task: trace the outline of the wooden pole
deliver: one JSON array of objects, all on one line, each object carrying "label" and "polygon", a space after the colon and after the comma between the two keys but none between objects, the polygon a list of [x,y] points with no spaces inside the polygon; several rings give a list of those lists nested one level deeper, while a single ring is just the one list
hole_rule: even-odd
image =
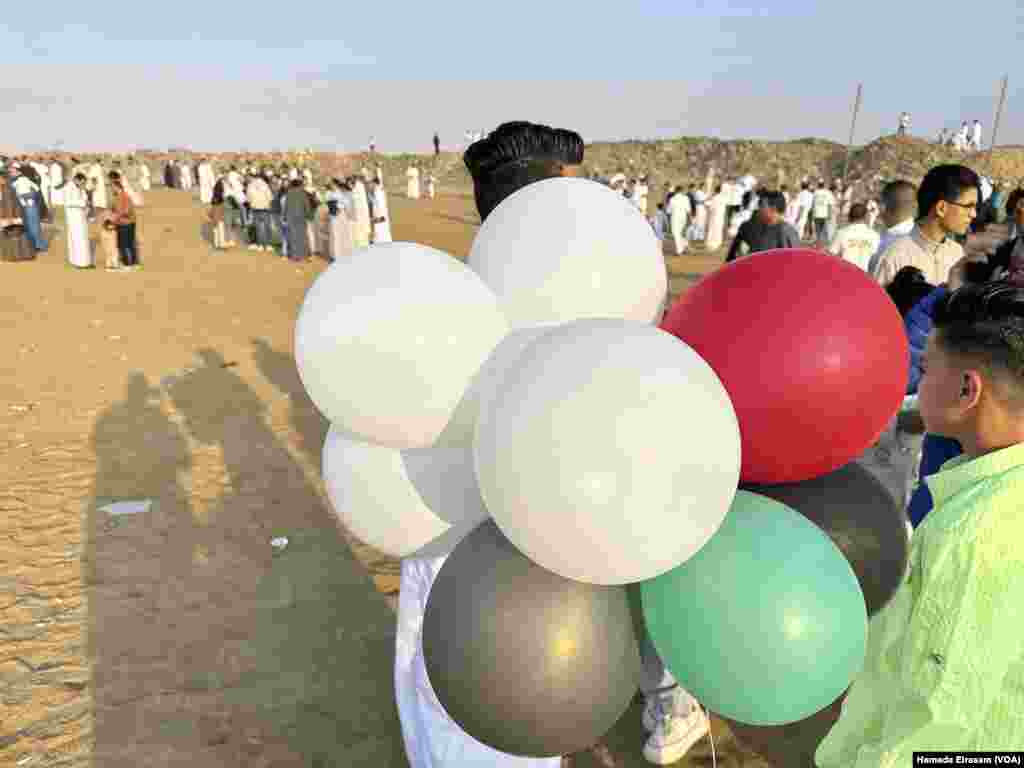
[{"label": "wooden pole", "polygon": [[848,171],[852,149],[852,145],[855,133],[855,127],[861,104],[862,94],[862,84],[858,84],[854,108],[853,112],[845,162],[843,172],[843,187],[846,188]]},{"label": "wooden pole", "polygon": [[1005,101],[1008,83],[1008,75],[1003,77],[1000,98],[998,103],[994,121],[989,153],[991,161],[993,151],[996,145],[997,134]]}]

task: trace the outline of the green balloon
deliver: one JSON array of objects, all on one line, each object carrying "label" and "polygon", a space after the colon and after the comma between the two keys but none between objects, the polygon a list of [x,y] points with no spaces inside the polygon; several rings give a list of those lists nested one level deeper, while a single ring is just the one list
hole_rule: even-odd
[{"label": "green balloon", "polygon": [[676,679],[708,709],[730,719],[752,725],[781,725],[803,720],[827,706],[843,693],[864,665],[867,638],[867,609],[859,583],[847,559],[821,529],[785,504],[754,493],[739,490],[722,526],[697,554],[673,570],[640,584],[643,614],[653,644]]}]

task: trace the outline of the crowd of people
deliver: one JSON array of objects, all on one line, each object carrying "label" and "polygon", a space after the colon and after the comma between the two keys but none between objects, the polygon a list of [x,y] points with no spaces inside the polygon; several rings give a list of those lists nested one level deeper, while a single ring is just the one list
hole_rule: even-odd
[{"label": "crowd of people", "polygon": [[92,268],[95,264],[95,250],[89,232],[91,224],[99,225],[99,249],[104,254],[106,269],[110,271],[134,271],[139,268],[136,208],[143,206],[143,192],[150,188],[149,169],[144,163],[114,159],[109,170],[105,169],[103,158],[71,158],[68,164],[56,158],[34,160],[26,157],[0,158],[0,247],[4,249],[3,260],[30,260],[50,248],[44,233],[44,225],[53,221],[53,207],[64,207],[69,265],[76,268]]}]

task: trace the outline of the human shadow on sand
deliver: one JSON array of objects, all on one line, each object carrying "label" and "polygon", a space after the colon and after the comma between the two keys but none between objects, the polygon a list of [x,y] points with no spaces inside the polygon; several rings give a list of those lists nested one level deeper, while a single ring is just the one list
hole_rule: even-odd
[{"label": "human shadow on sand", "polygon": [[[96,765],[138,765],[159,755],[180,763],[309,766],[345,764],[405,765],[392,688],[394,617],[348,549],[318,494],[264,419],[265,405],[216,350],[200,350],[200,366],[164,383],[167,399],[139,373],[129,379],[126,397],[100,417],[92,440],[99,460],[95,502],[88,521],[90,648],[94,661]],[[110,500],[152,499],[150,510],[114,517],[97,509]],[[288,546],[276,551],[269,541],[276,536],[288,536]],[[199,444],[192,454],[188,438]]]},{"label": "human shadow on sand", "polygon": [[[262,375],[282,394],[290,399],[290,420],[293,428],[299,436],[298,447],[317,468],[321,467],[323,446],[330,425],[311,401],[300,379],[293,355],[275,350],[265,339],[252,338],[253,357]],[[373,576],[378,589],[388,592],[397,589],[400,565],[398,561],[382,554],[368,546],[353,540],[351,545],[357,549],[357,558]]]}]

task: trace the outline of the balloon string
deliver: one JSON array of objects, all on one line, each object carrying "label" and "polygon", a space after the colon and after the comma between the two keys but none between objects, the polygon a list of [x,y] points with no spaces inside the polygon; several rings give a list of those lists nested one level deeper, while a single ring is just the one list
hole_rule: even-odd
[{"label": "balloon string", "polygon": [[[715,747],[710,712],[708,709],[704,709],[705,713],[708,718],[708,734],[711,747],[713,764],[713,768],[717,768],[716,752]],[[702,707],[701,706],[698,702],[698,707]]]}]

